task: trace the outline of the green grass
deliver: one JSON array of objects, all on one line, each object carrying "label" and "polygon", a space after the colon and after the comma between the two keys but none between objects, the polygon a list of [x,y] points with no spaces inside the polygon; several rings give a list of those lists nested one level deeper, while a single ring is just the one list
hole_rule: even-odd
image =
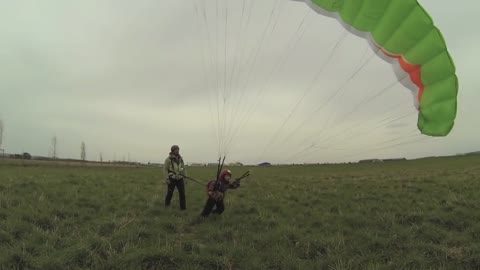
[{"label": "green grass", "polygon": [[[226,213],[203,220],[199,215],[206,199],[204,187],[191,182],[187,186],[187,212],[179,211],[177,192],[170,208],[164,208],[165,187],[160,169],[144,168],[72,167],[0,162],[0,269],[248,269],[480,269],[480,157],[460,157],[374,164],[362,164],[322,166],[255,168],[251,178],[243,182],[240,189],[229,191],[226,197]],[[190,168],[190,175],[205,180],[213,176],[215,168]],[[243,173],[244,168],[231,168],[237,174]]]}]

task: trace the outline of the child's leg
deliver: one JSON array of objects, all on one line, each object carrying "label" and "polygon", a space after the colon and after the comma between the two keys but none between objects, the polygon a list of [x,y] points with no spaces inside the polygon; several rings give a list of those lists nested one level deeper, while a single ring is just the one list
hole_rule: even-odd
[{"label": "child's leg", "polygon": [[220,200],[216,202],[216,209],[212,212],[215,214],[219,214],[219,215],[223,213],[225,208],[224,205],[224,201],[222,200]]},{"label": "child's leg", "polygon": [[215,205],[216,201],[210,197],[209,197],[203,210],[201,214],[201,216],[207,217],[211,212],[213,208]]}]

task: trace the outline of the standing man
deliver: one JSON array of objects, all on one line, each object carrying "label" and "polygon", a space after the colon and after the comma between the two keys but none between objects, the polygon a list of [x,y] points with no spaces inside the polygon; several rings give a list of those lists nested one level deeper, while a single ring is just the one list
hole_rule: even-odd
[{"label": "standing man", "polygon": [[165,205],[166,207],[170,205],[173,194],[176,186],[178,188],[180,204],[180,210],[186,210],[185,185],[185,181],[184,176],[187,176],[185,165],[182,157],[179,152],[179,148],[177,145],[173,145],[169,154],[164,163],[164,175],[165,179],[168,189],[167,194],[165,200]]}]

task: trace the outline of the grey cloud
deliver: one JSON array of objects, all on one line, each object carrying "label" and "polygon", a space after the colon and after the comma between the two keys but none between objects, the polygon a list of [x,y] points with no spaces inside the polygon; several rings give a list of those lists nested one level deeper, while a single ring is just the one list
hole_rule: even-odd
[{"label": "grey cloud", "polygon": [[[241,26],[242,1],[229,1],[226,61],[224,47],[224,2],[220,4],[218,21],[214,1],[195,1],[203,17],[203,3],[208,3],[206,7],[207,21],[197,19],[193,2],[144,0],[133,3],[129,1],[85,1],[79,2],[49,1],[38,3],[19,1],[4,3],[0,12],[0,61],[0,117],[5,120],[4,147],[11,152],[25,150],[37,154],[47,154],[51,137],[57,133],[61,156],[79,157],[80,141],[86,140],[88,157],[96,158],[101,150],[106,158],[120,157],[128,153],[143,161],[162,161],[164,154],[172,143],[181,144],[185,156],[192,161],[210,161],[216,159],[220,141],[215,137],[217,120],[217,98],[222,112],[225,63],[227,67],[227,95],[226,110],[237,109],[225,116],[226,128],[219,128],[226,136],[230,128],[239,130],[236,139],[228,148],[229,158],[246,162],[261,159],[281,160],[315,143],[319,148],[310,155],[301,155],[297,160],[310,161],[341,160],[361,147],[371,148],[379,141],[386,141],[414,134],[416,122],[412,95],[399,83],[375,98],[376,93],[396,80],[390,65],[373,54],[366,41],[352,35],[347,35],[314,86],[274,141],[275,134],[328,58],[331,51],[345,31],[334,19],[322,17],[312,12],[304,4],[280,1],[282,9],[274,32],[268,32],[257,58],[253,57],[260,43],[275,1],[246,1],[247,5],[254,3],[249,29],[243,33]],[[459,96],[459,117],[451,136],[424,144],[417,143],[364,155],[401,155],[418,156],[423,154],[454,153],[480,146],[476,140],[480,132],[473,123],[478,110],[475,101],[480,98],[473,57],[480,40],[473,35],[476,3],[466,3],[454,10],[450,1],[426,1],[422,1],[442,30],[455,60],[461,85]],[[296,32],[306,14],[304,33],[293,51],[293,41],[303,32]],[[239,85],[231,84],[230,75],[235,64]],[[414,112],[408,118],[387,124],[389,120]],[[366,60],[370,60],[356,76],[349,78]],[[328,98],[336,94],[323,109],[313,114]],[[250,118],[243,118],[256,103],[256,109]],[[290,140],[284,141],[288,134],[295,134]],[[246,50],[240,58],[242,44]],[[456,17],[454,21],[447,19],[450,15]],[[204,80],[204,71],[207,75],[208,85]],[[218,65],[219,77],[214,76]],[[296,130],[305,120],[307,124]],[[203,57],[208,61],[205,69]],[[368,102],[356,108],[364,100]],[[260,154],[267,147],[265,155]]]}]

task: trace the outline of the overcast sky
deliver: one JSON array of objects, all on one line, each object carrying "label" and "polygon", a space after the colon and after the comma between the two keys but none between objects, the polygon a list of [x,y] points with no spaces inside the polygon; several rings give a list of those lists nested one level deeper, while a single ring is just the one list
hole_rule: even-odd
[{"label": "overcast sky", "polygon": [[305,3],[282,0],[253,1],[249,0],[216,0],[64,1],[3,1],[0,6],[0,118],[4,123],[3,149],[10,153],[28,152],[34,155],[49,155],[52,137],[57,136],[58,157],[79,158],[81,141],[86,143],[88,160],[98,160],[101,152],[104,160],[127,159],[145,162],[163,162],[172,144],[178,144],[187,162],[215,161],[220,153],[228,152],[228,160],[249,163],[267,160],[274,162],[315,162],[355,160],[376,157],[415,157],[452,154],[480,150],[480,126],[478,122],[480,93],[475,49],[480,46],[480,37],[474,23],[480,4],[472,0],[455,3],[445,0],[420,0],[443,34],[455,63],[460,84],[457,121],[453,131],[446,138],[433,138],[419,135],[416,126],[416,113],[411,92],[398,81],[390,64],[378,57],[365,40],[349,33],[336,20],[314,13]]}]

